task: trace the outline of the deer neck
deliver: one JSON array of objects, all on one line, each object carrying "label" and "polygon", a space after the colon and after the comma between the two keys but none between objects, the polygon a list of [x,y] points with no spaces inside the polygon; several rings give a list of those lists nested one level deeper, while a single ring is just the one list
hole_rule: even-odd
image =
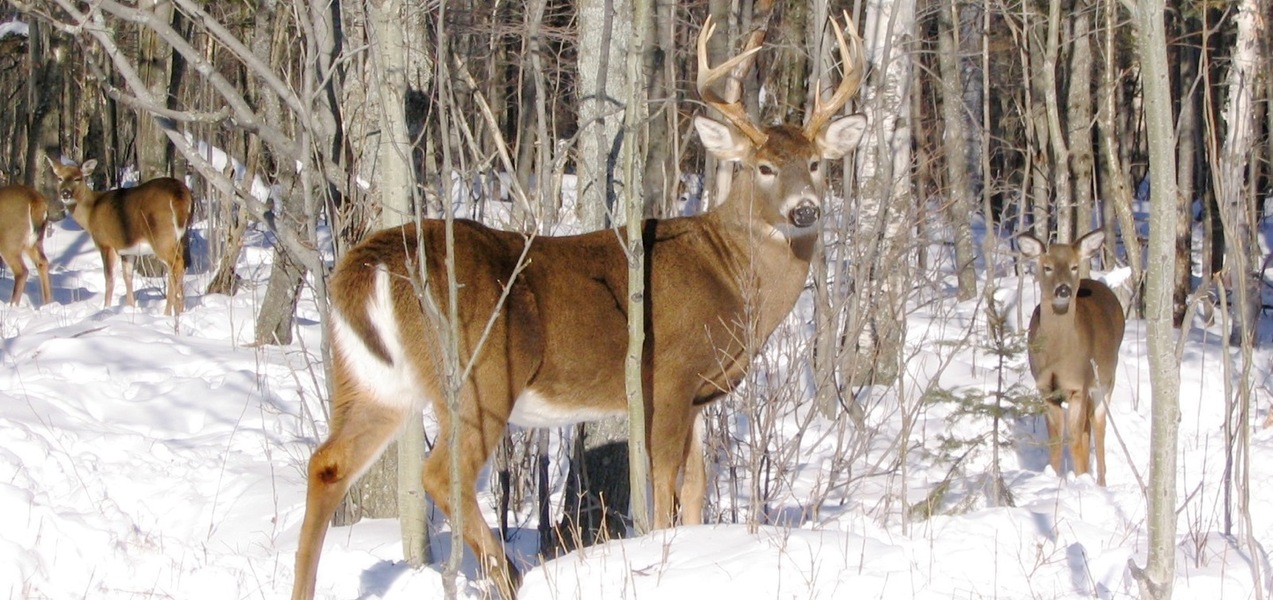
[{"label": "deer neck", "polygon": [[745,299],[759,307],[757,327],[766,336],[784,319],[805,287],[811,260],[820,228],[814,227],[793,236],[790,228],[776,227],[765,219],[757,201],[752,201],[740,192],[746,182],[738,181],[727,201],[708,214],[715,220],[723,243],[730,249],[729,255],[738,258],[730,268],[743,284],[742,289]]},{"label": "deer neck", "polygon": [[1078,337],[1078,332],[1076,316],[1078,311],[1078,298],[1073,298],[1066,312],[1058,313],[1053,306],[1050,298],[1045,298],[1040,303],[1039,333],[1050,338],[1068,339]]},{"label": "deer neck", "polygon": [[72,194],[75,204],[72,210],[72,217],[86,229],[90,227],[89,221],[90,221],[94,208],[106,192],[95,191],[84,185],[77,186]]}]

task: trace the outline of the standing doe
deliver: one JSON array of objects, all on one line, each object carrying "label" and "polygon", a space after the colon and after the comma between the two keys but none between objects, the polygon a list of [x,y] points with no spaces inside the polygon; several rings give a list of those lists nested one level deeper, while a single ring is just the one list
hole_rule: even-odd
[{"label": "standing doe", "polygon": [[96,165],[96,160],[90,159],[79,165],[58,163],[50,157],[48,161],[59,181],[59,192],[76,222],[87,231],[101,254],[105,275],[105,307],[112,303],[116,255],[122,257],[127,305],[136,306],[132,280],[135,257],[153,254],[169,268],[169,283],[166,298],[165,315],[180,314],[184,307],[183,286],[185,269],[182,240],[191,222],[193,205],[191,192],[185,184],[175,178],[157,178],[131,188],[119,188],[101,192],[92,191],[86,182]]},{"label": "standing doe", "polygon": [[1047,421],[1051,467],[1060,475],[1064,446],[1062,434],[1066,433],[1075,474],[1088,474],[1092,438],[1094,432],[1098,485],[1105,486],[1105,431],[1109,398],[1114,387],[1119,350],[1124,335],[1125,321],[1123,308],[1112,290],[1102,282],[1080,277],[1080,262],[1091,258],[1103,245],[1104,233],[1098,229],[1085,235],[1074,244],[1054,244],[1050,246],[1025,233],[1017,241],[1025,257],[1037,260],[1040,303],[1033,312],[1028,331],[1028,350],[1030,367],[1038,388],[1047,404]]},{"label": "standing doe", "polygon": [[[556,426],[625,413],[624,362],[627,345],[628,263],[622,231],[606,230],[574,236],[528,238],[465,220],[454,221],[454,255],[447,257],[445,221],[428,220],[378,233],[345,254],[331,278],[333,379],[330,434],[309,461],[306,509],[296,560],[294,600],[313,598],[320,552],[333,512],[353,481],[377,458],[407,418],[419,418],[422,405],[432,403],[439,422],[437,438],[422,472],[424,488],[447,516],[463,515],[461,533],[504,598],[513,598],[520,577],[481,515],[475,493],[478,474],[509,423],[538,427]],[[654,497],[654,527],[669,528],[675,519],[678,475],[684,466],[682,517],[688,523],[701,522],[705,475],[693,424],[703,406],[729,393],[742,379],[759,347],[787,315],[803,290],[818,237],[825,188],[823,159],[839,159],[857,146],[866,128],[864,116],[833,117],[856,91],[861,79],[862,43],[854,31],[852,48],[833,22],[847,73],[827,106],[818,106],[805,127],[786,125],[762,127],[751,122],[738,100],[725,101],[707,88],[760,49],[758,36],[744,52],[712,70],[707,64],[706,43],[713,29],[709,22],[699,36],[699,94],[728,118],[730,125],[699,117],[694,122],[708,152],[743,166],[727,200],[710,212],[692,217],[645,221],[643,230],[647,272],[645,373],[647,427]],[[457,414],[450,414],[445,403],[447,378],[443,363],[448,327],[422,308],[422,293],[437,307],[448,307],[447,261],[452,259],[458,288],[458,357],[465,372]],[[450,453],[459,453],[462,500],[458,507],[450,502]],[[451,420],[459,419],[460,439],[451,439]],[[422,285],[413,284],[422,263],[428,276]]]},{"label": "standing doe", "polygon": [[49,219],[47,202],[42,194],[33,188],[23,185],[0,186],[0,256],[14,272],[14,286],[10,304],[18,304],[30,272],[23,256],[29,257],[36,268],[40,284],[41,304],[48,302],[52,299],[47,260],[43,245]]}]

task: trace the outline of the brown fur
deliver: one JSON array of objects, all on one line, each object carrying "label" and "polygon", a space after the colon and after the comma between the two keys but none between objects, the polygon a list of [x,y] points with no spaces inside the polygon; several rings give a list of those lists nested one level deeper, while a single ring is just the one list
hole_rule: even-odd
[{"label": "brown fur", "polygon": [[[1076,474],[1081,475],[1089,472],[1091,444],[1095,437],[1098,485],[1105,486],[1105,435],[1107,407],[1115,381],[1119,349],[1124,335],[1125,319],[1122,307],[1112,290],[1102,282],[1079,277],[1080,262],[1089,258],[1102,245],[1103,233],[1096,231],[1086,235],[1074,244],[1053,244],[1050,248],[1031,236],[1023,235],[1020,244],[1026,256],[1037,259],[1041,301],[1034,311],[1029,325],[1028,346],[1031,371],[1047,404],[1050,462],[1055,472],[1060,474],[1063,450],[1068,445]],[[1071,290],[1068,304],[1061,302],[1066,289]],[[1068,433],[1068,444],[1063,442],[1062,433]]]},{"label": "brown fur", "polygon": [[184,307],[183,286],[185,266],[181,239],[191,223],[193,207],[192,194],[185,184],[174,178],[157,178],[131,188],[120,188],[99,192],[89,190],[86,180],[97,163],[92,159],[80,165],[63,165],[50,158],[49,163],[59,181],[59,192],[71,211],[72,216],[91,236],[102,257],[106,280],[105,307],[112,303],[116,257],[122,257],[127,305],[136,306],[132,278],[135,250],[125,253],[143,243],[148,244],[153,254],[169,268],[169,280],[165,309],[165,315],[180,314]]},{"label": "brown fur", "polygon": [[0,188],[0,256],[13,270],[15,278],[11,304],[18,304],[30,271],[22,256],[28,256],[36,267],[40,284],[41,304],[48,302],[52,299],[48,268],[48,261],[42,245],[46,234],[48,220],[46,199],[36,190],[24,185],[11,185]]}]

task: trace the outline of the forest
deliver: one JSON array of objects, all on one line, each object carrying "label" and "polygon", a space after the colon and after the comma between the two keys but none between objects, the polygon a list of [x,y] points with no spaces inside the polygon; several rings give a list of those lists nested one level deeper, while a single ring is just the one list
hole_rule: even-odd
[{"label": "forest", "polygon": [[[174,176],[193,189],[196,240],[189,240],[185,297],[251,296],[250,347],[307,348],[316,396],[331,397],[330,275],[346,252],[378,230],[424,219],[471,219],[526,239],[613,229],[634,239],[640,219],[691,216],[719,209],[739,173],[709,147],[695,118],[721,118],[721,104],[703,96],[696,45],[708,19],[717,26],[704,51],[715,66],[757,44],[761,49],[728,77],[728,89],[753,124],[804,123],[845,79],[860,77],[860,89],[837,114],[865,116],[863,140],[845,159],[824,161],[828,194],[809,274],[793,313],[769,340],[750,341],[757,364],[737,389],[702,412],[710,473],[705,522],[773,525],[791,497],[814,514],[870,487],[876,519],[903,528],[975,507],[1014,507],[1014,467],[1000,464],[1026,422],[1037,439],[1045,410],[1026,366],[1025,332],[1039,274],[1018,239],[1066,245],[1097,229],[1104,236],[1089,269],[1106,276],[1129,322],[1121,361],[1144,366],[1135,386],[1145,455],[1132,458],[1144,540],[1121,591],[1096,585],[1079,596],[1168,598],[1183,576],[1177,554],[1196,495],[1214,496],[1221,531],[1252,563],[1244,593],[1260,598],[1273,591],[1258,539],[1266,523],[1252,514],[1251,486],[1273,472],[1251,467],[1269,409],[1269,228],[1273,134],[1273,3],[1142,0],[884,0],[841,2],[608,0],[497,2],[102,0],[11,0],[0,8],[0,94],[0,183],[30,185],[58,205],[57,176],[49,164],[96,162],[90,186],[98,191]],[[626,461],[627,418],[555,432],[514,428],[498,449],[482,498],[507,539],[509,513],[522,513],[543,557],[649,528],[613,510],[585,519],[590,485],[621,488],[600,494],[628,508],[626,480],[577,474],[588,461]],[[1190,374],[1197,343],[1225,366],[1211,402],[1222,470],[1194,489],[1179,479],[1181,411],[1199,403],[1181,386],[1213,380]],[[398,517],[417,485],[397,472],[415,470],[438,425],[428,419],[358,483],[334,522]],[[975,393],[944,388],[941,374],[970,351],[968,383],[991,371],[996,381]],[[306,456],[321,442],[331,417],[322,401],[306,408]],[[430,563],[428,533],[410,528],[404,513],[404,562]],[[816,470],[801,463],[804,437],[834,446]],[[835,28],[847,24],[862,45],[858,66],[842,50]],[[971,420],[926,440],[923,425],[933,415]],[[907,473],[915,460],[940,464],[918,480]],[[463,570],[458,534],[447,576]],[[141,262],[139,274],[159,278],[165,266]],[[927,358],[935,339],[954,355]],[[913,377],[932,358],[939,374]]]}]

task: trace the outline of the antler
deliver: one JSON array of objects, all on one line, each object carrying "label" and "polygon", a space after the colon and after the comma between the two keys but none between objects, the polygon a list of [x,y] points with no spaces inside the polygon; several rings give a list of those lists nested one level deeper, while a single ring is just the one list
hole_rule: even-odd
[{"label": "antler", "polygon": [[752,58],[759,51],[763,35],[752,35],[746,47],[742,52],[715,68],[711,68],[707,56],[707,42],[714,33],[715,25],[709,15],[704,24],[697,41],[698,72],[697,85],[699,95],[705,102],[719,111],[742,133],[748,137],[757,146],[763,145],[768,137],[750,118],[737,97],[726,100],[708,88],[712,83],[728,74],[736,67]]},{"label": "antler", "polygon": [[863,42],[850,15],[844,10],[844,16],[852,45],[846,42],[844,32],[835,20],[831,18],[831,24],[837,39],[844,67],[844,77],[836,91],[826,106],[822,106],[820,89],[815,90],[814,109],[803,129],[807,137],[814,139],[830,118],[836,114],[859,89],[865,69]]}]

